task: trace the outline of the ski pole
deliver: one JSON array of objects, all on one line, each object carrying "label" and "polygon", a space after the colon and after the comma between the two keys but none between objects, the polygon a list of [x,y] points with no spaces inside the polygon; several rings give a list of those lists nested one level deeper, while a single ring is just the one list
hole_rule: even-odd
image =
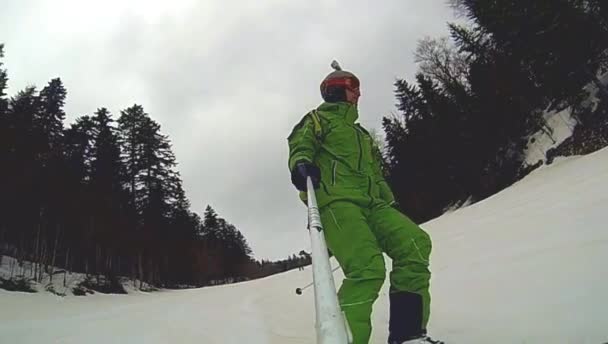
[{"label": "ski pole", "polygon": [[307,185],[308,227],[311,240],[312,256],[313,283],[314,287],[317,343],[320,344],[345,344],[352,343],[352,336],[349,330],[348,325],[339,305],[334,281],[329,260],[328,250],[325,240],[314,188],[311,178],[307,176]]},{"label": "ski pole", "polygon": [[[296,294],[301,295],[302,295],[303,290],[307,289],[308,288],[314,284],[314,282],[312,282],[302,287],[296,288]],[[338,266],[333,269],[332,268],[332,273],[339,269],[341,267],[339,266]]]}]

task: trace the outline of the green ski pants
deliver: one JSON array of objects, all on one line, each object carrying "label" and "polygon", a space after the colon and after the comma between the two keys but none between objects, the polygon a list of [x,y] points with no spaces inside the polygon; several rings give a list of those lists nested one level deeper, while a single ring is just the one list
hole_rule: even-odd
[{"label": "green ski pants", "polygon": [[390,277],[391,289],[395,291],[406,291],[421,294],[423,302],[423,327],[426,328],[430,312],[430,302],[429,283],[430,279],[429,260],[431,249],[431,241],[429,235],[402,213],[384,202],[374,204],[369,208],[361,207],[354,203],[343,201],[338,201],[329,204],[320,209],[321,218],[328,247],[339,263],[346,276],[338,293],[340,303],[351,329],[355,344],[367,344],[371,334],[371,316],[373,303],[377,298],[386,276],[386,272],[383,251],[394,261]]}]

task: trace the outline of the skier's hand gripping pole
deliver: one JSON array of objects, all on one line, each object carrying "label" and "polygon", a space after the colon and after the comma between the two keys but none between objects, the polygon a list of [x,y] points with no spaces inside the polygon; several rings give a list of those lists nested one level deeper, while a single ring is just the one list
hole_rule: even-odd
[{"label": "skier's hand gripping pole", "polygon": [[308,223],[311,241],[312,253],[312,258],[313,280],[315,300],[317,344],[348,344],[352,343],[352,336],[349,330],[348,325],[339,305],[334,281],[329,259],[328,251],[323,232],[323,227],[321,221],[315,193],[311,178],[307,176],[308,219]]}]

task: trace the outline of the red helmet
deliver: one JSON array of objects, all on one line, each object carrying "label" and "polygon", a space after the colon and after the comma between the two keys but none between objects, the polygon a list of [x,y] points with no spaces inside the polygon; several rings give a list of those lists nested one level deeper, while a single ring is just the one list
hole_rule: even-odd
[{"label": "red helmet", "polygon": [[335,86],[348,89],[356,89],[360,87],[360,82],[358,78],[353,74],[347,71],[343,71],[337,61],[333,61],[330,67],[334,68],[334,71],[327,75],[321,83],[320,88],[321,93],[324,98],[326,97],[328,88]]}]

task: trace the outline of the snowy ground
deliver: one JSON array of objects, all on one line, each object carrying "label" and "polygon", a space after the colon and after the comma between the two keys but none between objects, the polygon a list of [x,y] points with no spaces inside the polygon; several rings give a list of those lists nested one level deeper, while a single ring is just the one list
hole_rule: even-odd
[{"label": "snowy ground", "polygon": [[[39,284],[32,281],[34,272],[36,268],[37,264],[27,261],[22,262],[20,266],[16,258],[0,255],[0,278],[16,280],[23,278],[30,280],[30,288],[36,292],[45,292],[50,290],[54,290],[56,294],[68,295],[72,295],[73,288],[78,286],[79,283],[83,282],[86,278],[85,274],[66,272],[68,274],[64,276],[64,270],[60,269],[54,270],[57,272],[54,276],[52,281],[47,273],[43,274],[43,278]],[[130,290],[134,289],[130,283],[125,283],[125,289]],[[50,287],[53,289],[48,289]]]},{"label": "snowy ground", "polygon": [[[561,159],[550,166],[542,167],[512,187],[484,201],[453,212],[423,225],[434,239],[432,288],[433,300],[430,328],[432,335],[453,344],[526,344],[546,343],[599,344],[608,342],[608,225],[608,148],[587,156]],[[294,289],[311,281],[311,271],[307,269],[277,275],[264,279],[232,285],[181,291],[166,291],[148,294],[135,292],[122,296],[103,295],[58,297],[48,293],[30,294],[0,291],[0,343],[141,343],[314,344],[314,323],[313,296],[309,289],[303,296],[295,296]],[[375,307],[373,343],[385,343],[387,316],[387,283]]]}]

